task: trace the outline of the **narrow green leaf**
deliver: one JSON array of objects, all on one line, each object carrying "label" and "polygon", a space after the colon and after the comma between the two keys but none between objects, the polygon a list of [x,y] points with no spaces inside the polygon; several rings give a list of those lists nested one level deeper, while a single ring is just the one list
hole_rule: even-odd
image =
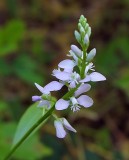
[{"label": "narrow green leaf", "polygon": [[28,109],[22,117],[17,128],[13,142],[13,146],[15,146],[21,139],[29,130],[42,116],[42,110],[38,108],[37,107],[37,103],[34,104],[30,107]]},{"label": "narrow green leaf", "polygon": [[[27,159],[27,155],[29,155],[29,159],[33,160],[38,159],[41,157],[50,156],[52,153],[52,149],[49,147],[48,147],[39,141],[39,136],[40,135],[36,134],[30,137],[24,144],[20,146],[14,154],[12,158],[20,160],[25,160]],[[17,124],[14,122],[7,122],[9,123],[0,122],[0,160],[3,160],[9,149],[11,144],[11,140],[13,139],[14,131],[16,128]]]},{"label": "narrow green leaf", "polygon": [[34,133],[45,123],[54,110],[54,106],[49,109],[45,114],[46,115],[42,116],[42,110],[37,108],[37,103],[34,104],[30,107],[28,109],[22,117],[17,128],[15,136],[13,142],[12,148],[11,150],[5,158],[4,160],[8,160],[8,159],[24,141]]}]

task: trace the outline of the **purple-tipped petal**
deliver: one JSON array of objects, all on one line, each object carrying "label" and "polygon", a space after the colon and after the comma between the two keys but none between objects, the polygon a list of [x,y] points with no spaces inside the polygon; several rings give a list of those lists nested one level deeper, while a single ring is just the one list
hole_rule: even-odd
[{"label": "purple-tipped petal", "polygon": [[69,105],[69,101],[67,101],[63,99],[59,99],[56,103],[55,106],[56,110],[62,110],[67,109]]},{"label": "purple-tipped petal", "polygon": [[95,82],[98,81],[102,81],[106,80],[105,76],[104,76],[101,74],[97,72],[92,72],[90,75],[91,81]]},{"label": "purple-tipped petal", "polygon": [[42,100],[43,99],[39,96],[32,96],[32,101],[34,101],[34,102]]},{"label": "purple-tipped petal", "polygon": [[46,91],[50,91],[48,92],[52,91],[56,91],[60,90],[63,86],[65,84],[60,83],[56,81],[53,81],[51,82],[44,87],[45,92]]},{"label": "purple-tipped petal", "polygon": [[36,82],[35,85],[41,93],[44,93],[44,88],[38,84]]},{"label": "purple-tipped petal", "polygon": [[75,97],[76,97],[82,94],[83,93],[84,93],[90,90],[91,86],[92,85],[87,84],[83,84],[77,89],[79,90],[75,91]]},{"label": "purple-tipped petal", "polygon": [[84,82],[89,82],[91,79],[92,78],[88,75],[85,76],[87,77],[79,81],[83,83]]},{"label": "purple-tipped petal", "polygon": [[66,128],[71,131],[76,133],[77,132],[69,123],[65,118],[62,118],[63,122],[63,124],[65,127]]},{"label": "purple-tipped petal", "polygon": [[81,95],[83,96],[80,96],[77,100],[79,104],[87,108],[88,107],[92,106],[93,105],[93,101],[91,97],[90,99],[90,97],[86,95]]},{"label": "purple-tipped petal", "polygon": [[64,129],[61,121],[56,120],[55,119],[54,124],[56,131],[56,136],[59,138],[64,138],[66,135],[66,131]]},{"label": "purple-tipped petal", "polygon": [[72,60],[67,59],[62,61],[58,64],[58,67],[65,69],[74,69],[72,68],[76,65],[75,64]]},{"label": "purple-tipped petal", "polygon": [[67,72],[62,72],[64,71],[60,72],[62,71],[58,72],[57,72],[53,75],[58,79],[63,81],[67,81],[71,78],[70,77],[71,74]]}]

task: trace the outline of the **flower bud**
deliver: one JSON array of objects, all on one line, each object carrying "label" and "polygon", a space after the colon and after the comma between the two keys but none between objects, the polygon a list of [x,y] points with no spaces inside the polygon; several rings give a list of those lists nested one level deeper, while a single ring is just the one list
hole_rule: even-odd
[{"label": "flower bud", "polygon": [[80,30],[82,26],[81,23],[78,23],[78,29]]},{"label": "flower bud", "polygon": [[88,27],[89,29],[89,24],[87,23],[86,23],[84,28],[87,33]]},{"label": "flower bud", "polygon": [[87,44],[89,43],[89,37],[87,33],[84,38],[84,43]]},{"label": "flower bud", "polygon": [[91,27],[88,27],[88,29],[87,33],[90,38],[91,32]]},{"label": "flower bud", "polygon": [[74,34],[77,41],[80,42],[81,41],[81,37],[79,32],[75,30]]},{"label": "flower bud", "polygon": [[81,27],[80,30],[81,35],[84,36],[85,35],[85,31],[83,27]]},{"label": "flower bud", "polygon": [[81,24],[85,19],[86,18],[82,15],[81,14],[79,21]]},{"label": "flower bud", "polygon": [[87,56],[87,61],[89,62],[93,59],[96,54],[96,49],[95,48],[91,50]]},{"label": "flower bud", "polygon": [[75,45],[71,45],[71,50],[79,57],[83,56],[82,55],[82,51]]}]

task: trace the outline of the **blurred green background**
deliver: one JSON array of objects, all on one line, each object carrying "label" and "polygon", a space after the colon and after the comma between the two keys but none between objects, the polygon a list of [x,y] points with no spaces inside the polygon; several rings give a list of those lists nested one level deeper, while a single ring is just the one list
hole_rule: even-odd
[{"label": "blurred green background", "polygon": [[[79,112],[74,114],[66,112],[57,112],[60,117],[64,116],[78,132],[75,134],[69,133],[65,139],[61,140],[56,138],[52,119],[44,126],[29,140],[19,148],[12,158],[12,160],[129,160],[129,0],[99,0],[50,0],[1,0],[0,3],[0,160],[9,150],[19,120],[23,113],[32,103],[31,96],[40,93],[35,87],[34,82],[44,85],[54,79],[51,75],[52,70],[57,67],[57,65],[61,60],[65,59],[71,44],[77,44],[74,37],[73,32],[77,27],[78,19],[82,13],[87,18],[89,23],[92,28],[91,44],[89,50],[93,48],[97,48],[97,54],[94,61],[97,71],[103,74],[107,77],[107,81],[98,83],[92,84],[92,89],[88,93],[94,100],[94,105],[88,109],[83,109]],[[58,97],[60,93],[54,94]]]}]

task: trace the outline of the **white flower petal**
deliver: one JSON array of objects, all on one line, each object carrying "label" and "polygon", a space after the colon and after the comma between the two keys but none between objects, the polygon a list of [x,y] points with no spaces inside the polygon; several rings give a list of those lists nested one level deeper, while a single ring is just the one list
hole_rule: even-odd
[{"label": "white flower petal", "polygon": [[91,80],[89,75],[86,75],[86,78],[85,78],[79,81],[82,82],[89,82]]},{"label": "white flower petal", "polygon": [[85,92],[89,91],[91,87],[91,85],[87,84],[83,84],[77,89],[79,90],[75,91],[75,97],[76,97],[80,95]]},{"label": "white flower petal", "polygon": [[94,68],[95,67],[93,63],[91,62],[86,66],[85,70],[85,74],[87,74],[89,70],[95,71]]},{"label": "white flower petal", "polygon": [[69,105],[69,101],[63,99],[59,99],[56,103],[55,106],[56,110],[62,110],[67,109]]},{"label": "white flower petal", "polygon": [[89,107],[93,105],[93,101],[91,97],[90,99],[90,97],[86,95],[81,95],[83,96],[80,96],[77,100],[79,104],[85,107]]},{"label": "white flower petal", "polygon": [[63,86],[63,84],[56,81],[53,81],[51,82],[44,87],[44,90],[49,91],[56,91],[60,90]]},{"label": "white flower petal", "polygon": [[76,133],[77,132],[69,123],[65,118],[62,118],[63,122],[63,124],[65,127],[66,128],[71,131],[75,132]]},{"label": "white flower petal", "polygon": [[77,99],[75,97],[71,97],[70,100],[71,101],[73,106],[78,104]]},{"label": "white flower petal", "polygon": [[75,64],[72,60],[67,59],[62,61],[58,64],[58,67],[66,69],[74,69],[72,68],[76,65]]},{"label": "white flower petal", "polygon": [[57,72],[53,75],[58,79],[63,81],[67,81],[71,78],[70,77],[71,74],[67,72],[62,72],[64,71],[60,72],[62,71],[58,72]]},{"label": "white flower petal", "polygon": [[56,136],[59,138],[64,138],[66,135],[66,131],[64,129],[61,121],[56,120],[55,119],[54,124],[56,131]]},{"label": "white flower petal", "polygon": [[36,86],[41,93],[44,93],[44,88],[38,84],[36,82],[35,84]]},{"label": "white flower petal", "polygon": [[106,80],[105,76],[104,76],[101,74],[97,72],[92,72],[90,75],[91,81],[95,82],[98,81],[102,81]]}]

